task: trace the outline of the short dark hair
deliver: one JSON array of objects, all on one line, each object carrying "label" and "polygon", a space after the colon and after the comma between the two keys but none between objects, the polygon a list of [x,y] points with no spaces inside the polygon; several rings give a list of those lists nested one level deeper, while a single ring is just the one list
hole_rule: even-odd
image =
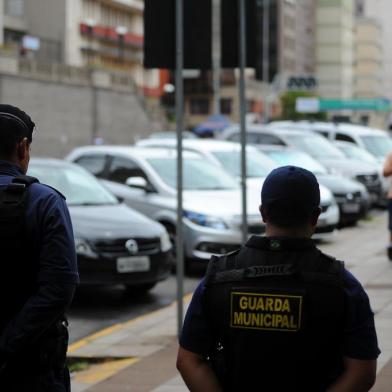
[{"label": "short dark hair", "polygon": [[306,227],[310,223],[312,218],[317,212],[317,208],[312,209],[306,208],[301,208],[301,206],[296,205],[288,206],[286,202],[284,203],[275,202],[268,205],[268,207],[264,207],[265,213],[270,223],[277,227],[282,228],[299,228]]},{"label": "short dark hair", "polygon": [[0,104],[0,157],[10,157],[14,152],[17,144],[25,138],[31,143],[35,124],[27,114],[18,108],[10,105],[6,105]]}]

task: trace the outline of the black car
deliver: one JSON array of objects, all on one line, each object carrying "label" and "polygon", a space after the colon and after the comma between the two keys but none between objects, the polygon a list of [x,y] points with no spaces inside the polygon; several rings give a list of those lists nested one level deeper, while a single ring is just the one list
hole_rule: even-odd
[{"label": "black car", "polygon": [[81,167],[61,160],[49,159],[35,159],[30,162],[29,174],[38,178],[42,183],[50,185],[60,191],[67,199],[73,225],[81,284],[95,284],[99,285],[122,284],[131,289],[146,290],[150,289],[159,281],[168,277],[171,269],[171,244],[167,232],[163,226],[139,213],[120,202],[110,193],[89,173]]}]

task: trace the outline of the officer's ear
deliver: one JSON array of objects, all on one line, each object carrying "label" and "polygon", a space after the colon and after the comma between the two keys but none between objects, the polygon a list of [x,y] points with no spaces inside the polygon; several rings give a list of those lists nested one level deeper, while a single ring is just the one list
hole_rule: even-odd
[{"label": "officer's ear", "polygon": [[25,137],[19,142],[18,143],[16,147],[16,152],[18,160],[22,161],[26,160],[27,157],[28,159],[30,152],[30,141]]},{"label": "officer's ear", "polygon": [[267,223],[267,215],[265,209],[261,204],[259,207],[259,209],[263,222],[266,223]]},{"label": "officer's ear", "polygon": [[321,213],[321,208],[319,207],[315,210],[314,211],[311,216],[311,221],[310,221],[312,226],[315,227],[317,224],[318,219]]}]

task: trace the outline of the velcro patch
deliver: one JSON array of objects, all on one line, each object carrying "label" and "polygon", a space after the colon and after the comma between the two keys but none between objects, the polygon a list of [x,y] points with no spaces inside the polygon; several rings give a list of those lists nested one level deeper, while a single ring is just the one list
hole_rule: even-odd
[{"label": "velcro patch", "polygon": [[300,329],[301,325],[303,296],[280,294],[241,292],[233,291],[231,294],[231,319],[230,326],[233,328],[252,329],[256,329],[274,331],[279,331],[296,332]]}]

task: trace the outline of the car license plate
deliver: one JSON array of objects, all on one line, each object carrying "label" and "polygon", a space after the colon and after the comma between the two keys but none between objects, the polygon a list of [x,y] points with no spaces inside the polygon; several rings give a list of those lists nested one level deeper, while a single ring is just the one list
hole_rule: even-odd
[{"label": "car license plate", "polygon": [[117,272],[119,273],[142,272],[149,271],[150,269],[150,260],[149,258],[145,256],[140,256],[142,257],[122,257],[117,259]]},{"label": "car license plate", "polygon": [[346,203],[348,204],[344,204],[342,207],[343,212],[348,213],[358,213],[360,210],[360,205],[355,203]]}]

